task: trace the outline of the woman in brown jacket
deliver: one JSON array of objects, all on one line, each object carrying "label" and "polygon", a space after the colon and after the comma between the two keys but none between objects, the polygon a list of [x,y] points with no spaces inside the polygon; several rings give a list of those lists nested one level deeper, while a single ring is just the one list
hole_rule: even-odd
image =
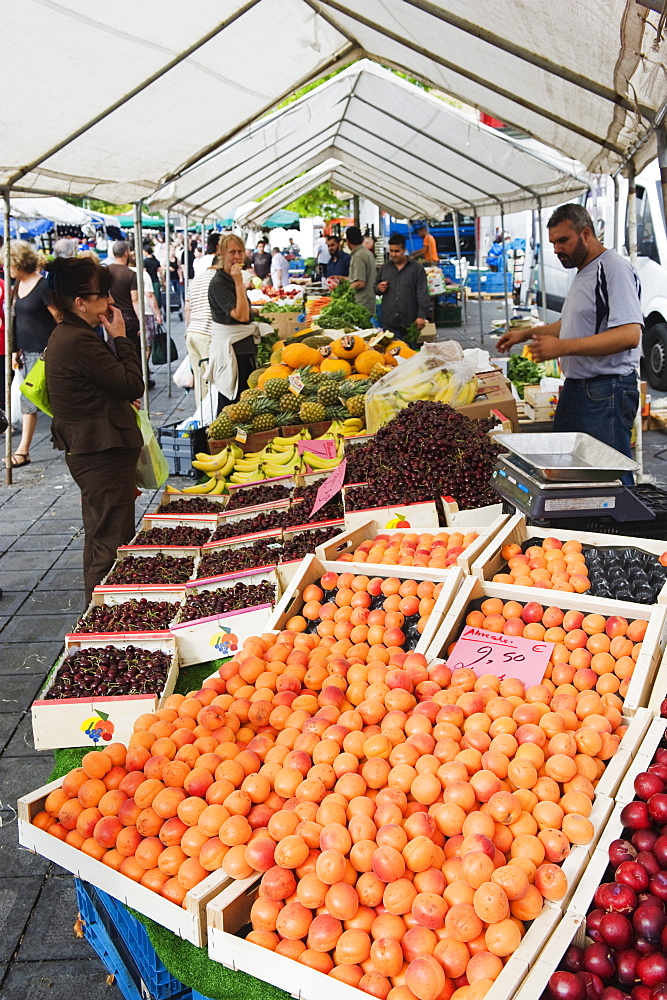
[{"label": "woman in brown jacket", "polygon": [[45,357],[47,383],[53,416],[52,437],[55,447],[65,451],[68,468],[81,491],[85,538],[83,558],[86,601],[90,600],[93,588],[104,578],[115,560],[117,547],[128,542],[135,533],[135,471],[142,444],[133,404],[144,392],[140,357],[126,337],[124,321],[110,294],[111,274],[93,258],[57,258],[46,267],[53,302],[60,315],[60,322],[51,335]]}]

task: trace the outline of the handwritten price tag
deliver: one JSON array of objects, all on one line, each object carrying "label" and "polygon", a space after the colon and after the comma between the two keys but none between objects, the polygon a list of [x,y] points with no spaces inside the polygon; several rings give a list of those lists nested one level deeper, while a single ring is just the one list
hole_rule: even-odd
[{"label": "handwritten price tag", "polygon": [[487,673],[494,674],[500,678],[515,677],[523,681],[527,687],[541,683],[554,646],[552,642],[539,642],[518,636],[512,636],[490,632],[466,625],[446,663],[452,670],[460,668],[472,668],[478,676]]},{"label": "handwritten price tag", "polygon": [[322,483],[318,490],[313,508],[310,513],[309,518],[341,490],[345,478],[346,460],[344,459],[341,463]]},{"label": "handwritten price tag", "polygon": [[297,444],[299,454],[303,454],[306,450],[325,459],[330,459],[335,457],[336,453],[336,443],[329,438],[324,440],[307,440],[299,441]]}]

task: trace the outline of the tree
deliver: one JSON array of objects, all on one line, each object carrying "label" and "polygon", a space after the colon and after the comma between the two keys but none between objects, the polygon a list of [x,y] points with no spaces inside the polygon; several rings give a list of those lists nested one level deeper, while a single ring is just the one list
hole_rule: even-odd
[{"label": "tree", "polygon": [[311,191],[303,195],[287,206],[288,210],[297,212],[302,216],[320,216],[327,220],[340,217],[347,216],[349,212],[349,201],[339,198],[329,182],[323,182]]}]

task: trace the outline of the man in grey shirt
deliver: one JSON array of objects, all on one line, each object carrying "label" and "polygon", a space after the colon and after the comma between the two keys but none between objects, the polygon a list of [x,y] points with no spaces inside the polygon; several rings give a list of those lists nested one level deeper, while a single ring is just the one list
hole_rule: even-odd
[{"label": "man in grey shirt", "polygon": [[430,306],[426,274],[423,267],[407,256],[405,246],[405,238],[401,233],[389,235],[389,252],[390,260],[382,266],[376,288],[382,296],[381,315],[381,326],[403,338],[409,326],[414,322],[421,331],[425,325]]},{"label": "man in grey shirt", "polygon": [[351,253],[349,276],[351,286],[354,290],[355,303],[365,307],[373,317],[376,311],[376,298],[375,291],[376,269],[375,259],[372,253],[362,245],[362,235],[359,228],[355,226],[346,228],[346,240]]},{"label": "man in grey shirt", "polygon": [[555,210],[548,222],[549,239],[562,265],[567,268],[577,268],[577,273],[566,297],[560,320],[552,324],[506,333],[498,340],[497,349],[502,352],[523,341],[531,340],[531,353],[536,361],[558,358],[566,380],[561,392],[553,426],[554,431],[578,431],[587,433],[630,457],[630,437],[639,399],[637,380],[643,319],[640,302],[640,281],[630,262],[613,250],[606,250],[594,234],[594,225],[587,211],[578,204],[567,204]]}]

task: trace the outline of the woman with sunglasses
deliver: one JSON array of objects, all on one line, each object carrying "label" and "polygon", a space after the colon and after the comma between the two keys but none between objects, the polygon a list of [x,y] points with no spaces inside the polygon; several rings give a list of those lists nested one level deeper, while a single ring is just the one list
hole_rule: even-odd
[{"label": "woman with sunglasses", "polygon": [[60,320],[51,335],[45,357],[47,385],[53,414],[52,437],[55,447],[65,451],[69,471],[80,489],[85,537],[83,558],[86,601],[90,601],[93,589],[106,575],[115,560],[117,547],[128,542],[135,534],[135,470],[143,442],[133,404],[144,392],[140,357],[125,334],[125,323],[110,294],[111,274],[93,258],[56,259],[47,266],[49,288]]}]

